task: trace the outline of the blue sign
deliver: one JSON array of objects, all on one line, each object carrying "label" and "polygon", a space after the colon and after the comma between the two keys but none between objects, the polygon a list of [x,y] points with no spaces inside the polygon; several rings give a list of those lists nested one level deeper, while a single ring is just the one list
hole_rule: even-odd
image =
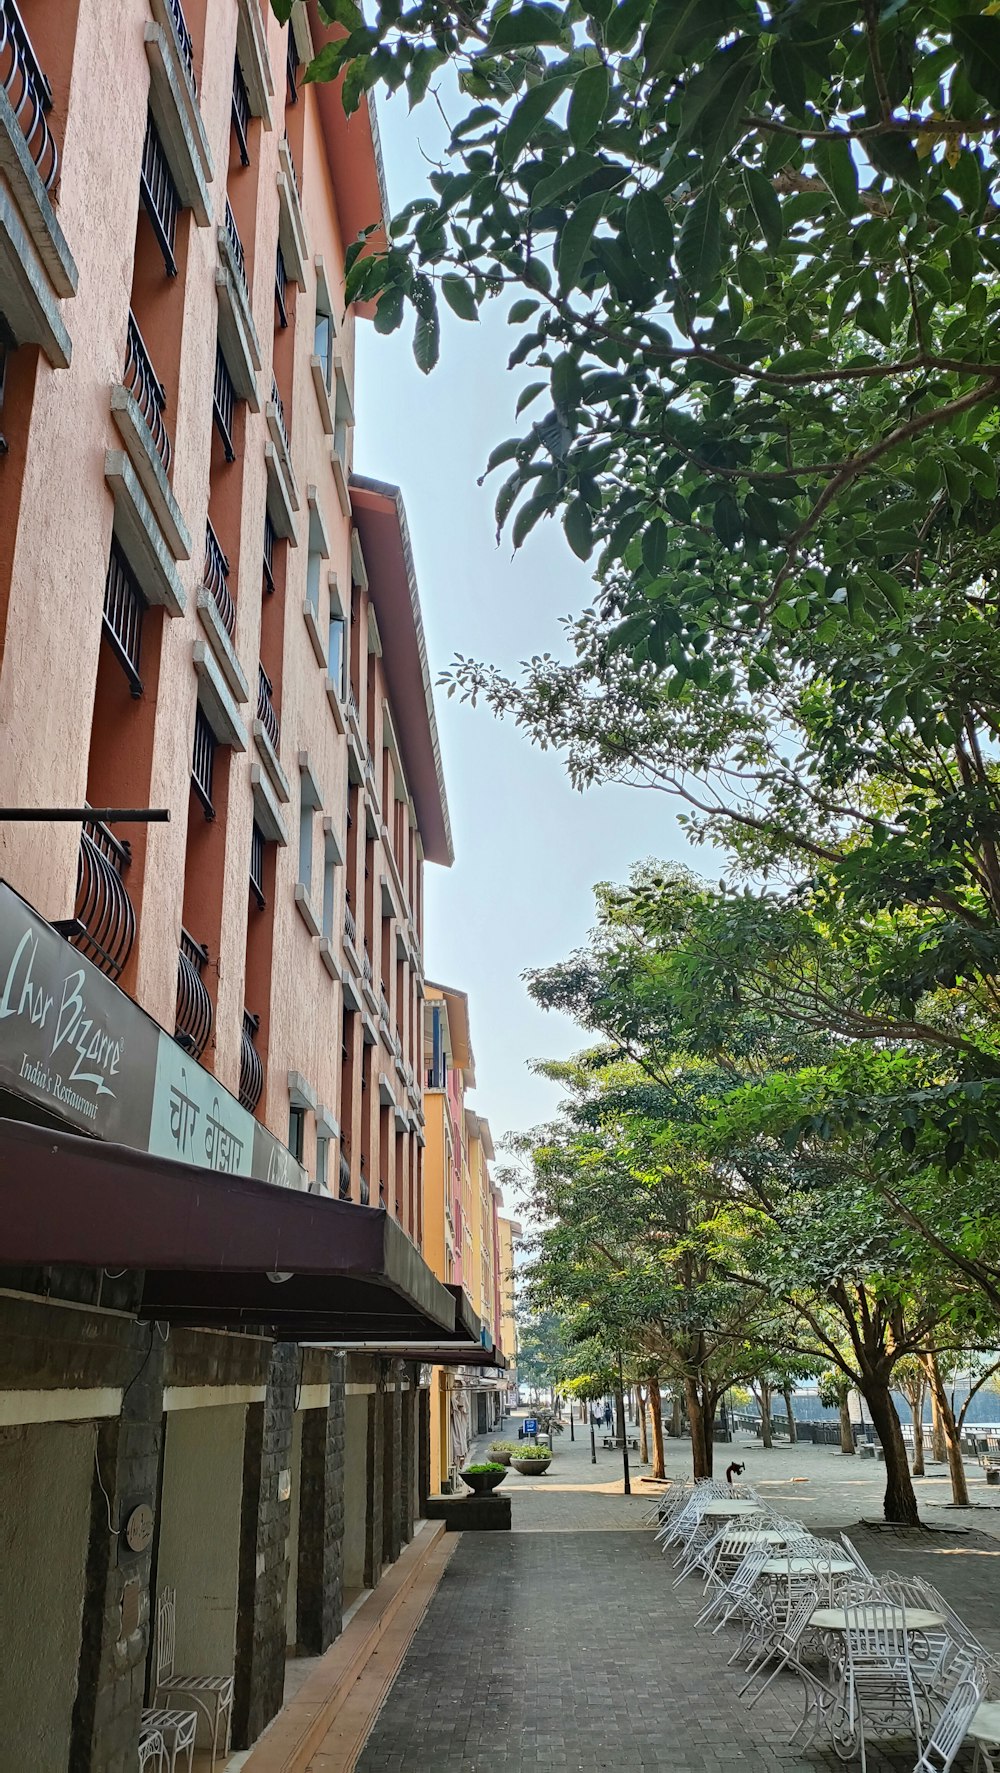
[{"label": "blue sign", "polygon": [[536,1436],[538,1431],[538,1423],[536,1418],[527,1418],[524,1423],[523,1427],[525,1436]]}]

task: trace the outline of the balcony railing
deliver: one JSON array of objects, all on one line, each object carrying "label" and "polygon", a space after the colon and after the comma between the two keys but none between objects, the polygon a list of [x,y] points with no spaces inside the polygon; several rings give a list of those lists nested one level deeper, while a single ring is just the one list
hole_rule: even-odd
[{"label": "balcony railing", "polygon": [[264,1077],[262,1061],[253,1043],[259,1027],[259,1018],[244,1008],[242,1028],[239,1099],[241,1105],[251,1113],[255,1112],[263,1090]]},{"label": "balcony railing", "polygon": [[116,541],[112,540],[105,590],[103,616],[104,635],[127,675],[132,695],[137,697],[143,694],[140,666],[142,624],[147,605],[136,580]]},{"label": "balcony railing", "polygon": [[356,948],[357,946],[357,930],[356,921],[350,905],[345,906],[345,938]]},{"label": "balcony railing", "polygon": [[262,664],[259,664],[257,719],[262,723],[276,754],[279,748],[280,730],[278,718],[273,703],[273,685]]},{"label": "balcony railing", "polygon": [[381,1019],[387,1028],[390,1023],[390,1011],[388,1002],[383,989],[380,989],[379,996],[379,1010]]},{"label": "balcony railing", "polygon": [[175,1037],[184,1048],[200,1060],[210,1038],[213,1020],[212,1002],[202,977],[204,969],[208,962],[208,952],[182,928],[179,958]]},{"label": "balcony railing", "polygon": [[288,324],[287,301],[287,273],[283,254],[279,242],[276,252],[275,299],[279,323],[282,329],[286,329]]},{"label": "balcony railing", "polygon": [[341,1150],[339,1161],[339,1198],[343,1200],[350,1199],[351,1195],[351,1174],[349,1160]]},{"label": "balcony railing", "polygon": [[152,117],[148,115],[143,151],[140,184],[141,197],[163,257],[167,274],[172,277],[177,274],[175,255],[176,222],[180,206],[180,198]]},{"label": "balcony railing", "polygon": [[247,285],[245,253],[231,206],[227,198],[226,207],[225,226],[226,232],[239,273],[243,287],[249,304],[249,294]]},{"label": "balcony railing", "polygon": [[228,584],[230,569],[229,562],[220,545],[210,521],[206,525],[206,551],[203,578],[204,587],[211,593],[222,621],[230,637],[234,637],[236,619],[235,608]]},{"label": "balcony railing", "polygon": [[129,311],[127,349],[124,373],[124,384],[134,396],[150,434],[153,445],[165,471],[169,473],[171,458],[171,446],[163,415],[166,405],[165,389],[157,377],[134,315]]},{"label": "balcony railing", "polygon": [[250,867],[250,888],[259,909],[264,909],[266,902],[264,881],[265,837],[255,819],[252,823]]},{"label": "balcony railing", "polygon": [[135,915],[123,878],[131,860],[130,845],[117,839],[105,825],[95,820],[87,820],[82,827],[78,863],[77,888],[73,919],[62,927],[73,946],[113,980],[118,978],[128,959],[134,940],[136,924]]},{"label": "balcony railing", "polygon": [[214,762],[217,740],[203,709],[199,703],[196,709],[195,728],[192,759],[192,784],[207,818],[214,819],[213,786]]},{"label": "balcony railing", "polygon": [[248,166],[250,162],[248,135],[250,116],[250,102],[238,55],[234,60],[232,106],[232,122],[237,144],[240,160],[243,166]]},{"label": "balcony railing", "polygon": [[290,447],[283,403],[274,377],[272,375],[272,382],[271,401],[275,408],[279,431],[286,456],[290,460]]},{"label": "balcony railing", "polygon": [[369,1183],[362,1164],[360,1172],[359,1197],[360,1204],[365,1205],[369,1203],[370,1196]]},{"label": "balcony railing", "polygon": [[213,394],[213,416],[223,447],[226,460],[232,463],[235,459],[235,451],[232,439],[232,433],[236,399],[236,393],[220,347],[217,346]]},{"label": "balcony railing", "polygon": [[269,514],[265,511],[264,528],[263,559],[263,589],[269,596],[275,592],[274,569],[274,547],[276,539],[275,529]]},{"label": "balcony railing", "polygon": [[0,0],[0,78],[28,146],[29,152],[46,189],[50,191],[57,177],[59,161],[57,146],[50,130],[46,113],[51,109],[51,88],[38,62],[28,33],[14,0]]},{"label": "balcony railing", "polygon": [[295,105],[298,101],[297,78],[297,72],[299,65],[299,57],[293,29],[289,23],[286,59],[286,100],[289,105]]},{"label": "balcony railing", "polygon": [[197,84],[194,68],[194,57],[193,42],[185,17],[181,0],[166,0],[166,9],[171,20],[183,63],[193,92],[197,94]]},{"label": "balcony railing", "polygon": [[348,714],[354,721],[356,725],[360,726],[360,717],[358,705],[354,689],[353,684],[349,683],[347,693],[347,702]]},{"label": "balcony railing", "polygon": [[361,955],[362,971],[365,982],[370,986],[373,984],[373,973],[372,964],[367,942],[367,939],[365,939]]}]

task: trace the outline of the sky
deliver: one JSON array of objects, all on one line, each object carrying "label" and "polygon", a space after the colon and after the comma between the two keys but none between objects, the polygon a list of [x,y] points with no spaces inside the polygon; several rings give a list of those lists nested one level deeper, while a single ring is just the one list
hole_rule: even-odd
[{"label": "sky", "polygon": [[[611,787],[574,792],[557,753],[537,751],[514,726],[435,691],[456,860],[451,870],[427,865],[424,955],[427,977],[468,991],[477,1083],[474,1104],[489,1120],[495,1141],[548,1119],[559,1105],[559,1087],[529,1071],[532,1059],[565,1057],[586,1044],[586,1036],[569,1019],[535,1008],[520,977],[525,969],[556,964],[584,943],[594,922],[593,883],[624,880],[635,860],[683,858],[688,852],[669,800],[654,791]],[[460,653],[512,670],[533,653],[565,653],[559,618],[586,608],[594,595],[589,569],[574,557],[555,521],[540,524],[515,556],[508,538],[496,547],[493,502],[505,469],[476,486],[492,447],[515,432],[514,405],[524,373],[508,374],[505,364],[514,339],[498,303],[487,303],[480,324],[461,322],[442,304],[442,361],[426,378],[412,360],[410,321],[388,338],[359,322],[357,343],[355,470],[401,486],[411,533],[433,679]],[[391,210],[428,191],[426,154],[440,150],[440,119],[427,103],[410,116],[402,94],[378,106]]]}]

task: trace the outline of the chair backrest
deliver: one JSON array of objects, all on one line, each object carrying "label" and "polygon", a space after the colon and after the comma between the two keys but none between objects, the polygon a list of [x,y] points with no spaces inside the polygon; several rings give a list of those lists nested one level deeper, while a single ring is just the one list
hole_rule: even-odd
[{"label": "chair backrest", "polygon": [[849,1619],[845,1635],[849,1662],[853,1665],[899,1663],[909,1666],[909,1648],[907,1635],[900,1624],[898,1611],[891,1602],[882,1599],[866,1603]]},{"label": "chair backrest", "polygon": [[848,1556],[855,1564],[860,1573],[870,1581],[875,1582],[875,1576],[863,1559],[855,1546],[846,1533],[841,1533],[840,1538]]},{"label": "chair backrest", "polygon": [[983,1687],[966,1663],[962,1673],[940,1713],[922,1754],[916,1764],[914,1773],[948,1773],[966,1736],[969,1726],[982,1698]]},{"label": "chair backrest", "polygon": [[790,1649],[796,1646],[806,1629],[812,1616],[820,1603],[818,1589],[803,1584],[792,1590],[790,1603],[782,1629],[782,1644]]},{"label": "chair backrest", "polygon": [[176,1617],[176,1590],[171,1587],[164,1587],[158,1592],[156,1600],[155,1655],[156,1682],[172,1677],[174,1670]]}]

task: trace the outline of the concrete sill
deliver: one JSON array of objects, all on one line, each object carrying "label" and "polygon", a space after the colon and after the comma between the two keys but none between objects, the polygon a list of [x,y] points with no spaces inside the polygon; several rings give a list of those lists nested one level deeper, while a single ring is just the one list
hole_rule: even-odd
[{"label": "concrete sill", "polygon": [[267,474],[267,508],[276,532],[281,537],[288,539],[293,546],[297,545],[295,514],[299,507],[298,493],[282,448],[280,452],[273,441],[267,440],[264,446],[265,463]]},{"label": "concrete sill", "polygon": [[318,663],[321,667],[325,668],[327,662],[322,636],[320,631],[315,606],[306,598],[302,606],[303,616],[311,644]]},{"label": "concrete sill", "polygon": [[166,0],[149,0],[157,23],[147,23],[144,29],[144,47],[150,70],[149,105],[182,203],[191,209],[199,226],[207,226],[212,218],[208,187],[214,175],[213,162],[196,95],[181,56]]},{"label": "concrete sill", "polygon": [[111,412],[146,497],[160,527],[168,547],[175,560],[189,560],[191,553],[191,540],[148,427],[137,402],[131,392],[123,384],[117,384],[111,390]]},{"label": "concrete sill", "polygon": [[221,671],[214,652],[203,639],[194,641],[193,660],[199,679],[199,699],[217,740],[242,753],[247,747],[246,736],[239,711]]},{"label": "concrete sill", "polygon": [[322,360],[318,355],[311,355],[310,360],[312,378],[325,436],[333,437],[335,432],[335,419],[329,391],[325,379]]},{"label": "concrete sill", "polygon": [[331,977],[338,983],[342,983],[342,974],[333,949],[329,939],[325,937],[320,937],[319,950],[322,962]]},{"label": "concrete sill", "polygon": [[343,951],[352,972],[356,978],[360,980],[362,971],[360,959],[356,948],[345,932],[343,943]]},{"label": "concrete sill", "polygon": [[277,184],[279,199],[279,237],[287,273],[304,292],[306,286],[306,267],[309,256],[302,213],[297,186],[297,178],[287,141],[279,142]]},{"label": "concrete sill", "polygon": [[294,888],[294,898],[297,909],[301,918],[312,937],[319,938],[321,931],[320,923],[315,914],[311,901],[308,889],[303,883],[297,882]]},{"label": "concrete sill", "polygon": [[261,119],[265,130],[271,131],[272,121],[269,100],[274,92],[274,87],[264,21],[257,0],[237,0],[237,50],[250,104],[251,114]]},{"label": "concrete sill", "polygon": [[6,174],[19,213],[53,291],[60,297],[72,297],[77,290],[78,272],[41,177],[35,165],[6,90],[0,85],[0,171]]},{"label": "concrete sill", "polygon": [[182,615],[186,606],[185,593],[160,527],[150,507],[127,454],[122,450],[107,450],[105,457],[105,479],[115,503],[114,527],[116,536],[137,578],[148,604],[163,606],[172,618]]},{"label": "concrete sill", "polygon": [[331,677],[327,676],[325,682],[326,692],[337,731],[343,736],[346,732],[346,713],[340,697],[337,684]]},{"label": "concrete sill", "polygon": [[233,647],[233,643],[223,622],[215,598],[203,585],[197,592],[197,607],[200,619],[212,644],[218,660],[236,701],[242,704],[249,701],[249,686]]},{"label": "concrete sill", "polygon": [[269,775],[260,762],[252,762],[250,774],[255,816],[266,840],[275,842],[282,847],[287,847],[288,836]]},{"label": "concrete sill", "polygon": [[346,470],[340,454],[335,448],[331,448],[330,455],[331,468],[339,502],[343,515],[349,516],[352,508]]},{"label": "concrete sill", "polygon": [[255,719],[253,723],[253,734],[256,748],[280,801],[286,805],[290,800],[290,787],[286,776],[267,730],[261,721]]},{"label": "concrete sill", "polygon": [[237,265],[226,228],[220,227],[217,232],[220,263],[214,272],[219,307],[218,338],[237,395],[246,401],[254,413],[261,411],[257,377],[262,361],[260,345],[250,310],[248,290]]}]

